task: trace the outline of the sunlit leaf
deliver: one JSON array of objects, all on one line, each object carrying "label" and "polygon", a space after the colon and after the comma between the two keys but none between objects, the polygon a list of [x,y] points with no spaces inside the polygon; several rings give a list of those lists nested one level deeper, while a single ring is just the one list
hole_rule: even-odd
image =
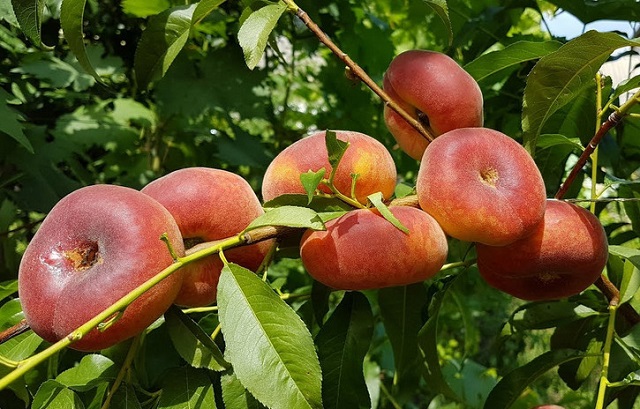
[{"label": "sunlit leaf", "polygon": [[558,49],[562,43],[555,41],[520,41],[509,45],[503,49],[487,53],[480,56],[463,67],[478,83],[491,75],[507,68],[518,66],[524,62],[538,59]]},{"label": "sunlit leaf", "polygon": [[13,97],[3,89],[0,88],[0,133],[4,133],[15,140],[32,154],[34,151],[33,146],[24,133],[22,122],[24,119],[19,113],[8,105],[7,101]]},{"label": "sunlit leaf", "polygon": [[59,383],[69,388],[81,391],[91,389],[98,382],[103,382],[115,379],[118,372],[118,368],[111,359],[99,354],[84,355],[77,365],[59,374],[56,379]]},{"label": "sunlit leaf", "polygon": [[37,46],[42,46],[41,33],[42,17],[45,4],[45,0],[11,0],[11,2],[15,16],[24,34]]},{"label": "sunlit leaf", "polygon": [[264,407],[249,393],[238,379],[233,372],[222,375],[221,379],[222,397],[226,407],[236,409],[258,409]]},{"label": "sunlit leaf", "polygon": [[169,8],[171,4],[168,0],[123,0],[121,4],[122,9],[124,13],[130,14],[137,17],[146,17],[157,14]]},{"label": "sunlit leaf", "polygon": [[188,40],[192,24],[192,17],[197,5],[192,4],[188,6],[177,6],[166,10],[159,14],[153,16],[148,19],[146,28],[143,32],[135,54],[134,65],[138,86],[144,89],[153,81],[163,76],[167,71]]},{"label": "sunlit leaf", "polygon": [[594,31],[590,31],[565,44],[556,51],[541,58],[532,70],[528,77],[523,98],[522,127],[524,131],[523,139],[525,147],[533,154],[543,126],[552,114],[571,101],[581,92],[583,88],[593,83],[597,72],[612,52],[619,48],[627,46],[637,46],[640,42],[636,40],[629,40],[613,33],[602,33]]},{"label": "sunlit leaf", "polygon": [[298,228],[308,228],[316,230],[325,230],[324,224],[315,211],[306,207],[290,206],[283,206],[270,209],[262,215],[255,219],[249,224],[244,231],[247,232],[260,227],[269,226],[282,226]]},{"label": "sunlit leaf", "polygon": [[53,380],[47,380],[41,384],[33,399],[31,409],[84,409],[85,407],[80,398],[75,392],[65,387],[59,383]]},{"label": "sunlit leaf", "polygon": [[219,315],[226,346],[225,357],[232,365],[236,376],[253,396],[267,406],[274,409],[305,408],[322,408],[321,385],[321,373],[320,366],[309,330],[294,310],[277,296],[270,286],[250,271],[235,264],[229,264],[223,268],[218,287],[218,299]]},{"label": "sunlit leaf", "polygon": [[405,226],[402,223],[391,211],[387,205],[383,203],[383,197],[381,192],[377,192],[368,196],[368,199],[385,219],[398,229],[406,234],[410,233],[409,229]]},{"label": "sunlit leaf", "polygon": [[238,32],[238,41],[243,50],[247,66],[252,70],[257,66],[261,59],[267,44],[270,35],[282,14],[287,10],[287,6],[282,1],[274,4],[269,4],[251,13],[242,24]]},{"label": "sunlit leaf", "polygon": [[439,18],[444,25],[448,36],[448,45],[451,46],[453,39],[453,33],[446,0],[423,0],[435,13]]},{"label": "sunlit leaf", "polygon": [[322,181],[327,171],[323,168],[316,172],[309,170],[309,171],[300,175],[301,182],[304,188],[307,193],[308,200],[307,205],[311,203],[315,194],[316,190]]},{"label": "sunlit leaf", "polygon": [[563,135],[559,134],[540,134],[537,144],[537,148],[543,149],[553,147],[559,145],[564,145],[569,146],[576,150],[583,151],[584,149],[581,143],[579,138],[569,138]]}]

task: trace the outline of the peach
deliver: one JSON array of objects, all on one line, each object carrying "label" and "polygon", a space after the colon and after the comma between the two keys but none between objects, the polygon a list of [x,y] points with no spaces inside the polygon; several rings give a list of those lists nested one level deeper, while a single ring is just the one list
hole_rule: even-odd
[{"label": "peach", "polygon": [[[383,87],[390,97],[406,111],[425,125],[435,137],[454,129],[466,127],[481,127],[483,123],[483,97],[477,82],[456,62],[448,56],[439,52],[423,50],[410,50],[400,54],[393,59],[384,75]],[[388,128],[403,151],[416,160],[420,160],[429,142],[421,135],[393,109],[385,105],[384,118]]]},{"label": "peach", "polygon": [[608,257],[608,246],[606,233],[596,216],[585,209],[571,203],[550,199],[547,204],[543,222],[538,227],[533,234],[507,246],[501,247],[477,245],[477,263],[480,274],[491,286],[519,298],[527,300],[547,300],[563,298],[579,293],[595,282],[603,271]]},{"label": "peach", "polygon": [[437,220],[447,234],[460,240],[495,245],[507,245],[530,234],[543,218],[546,201],[546,194],[543,179],[533,159],[519,143],[500,132],[485,128],[461,128],[446,133],[435,139],[425,151],[417,176],[416,189],[420,206]]},{"label": "peach", "polygon": [[349,290],[362,290],[405,285],[422,281],[431,278],[439,271],[446,259],[448,250],[447,241],[443,231],[434,219],[426,213],[414,207],[393,207],[389,209],[411,233],[407,234],[398,229],[373,209],[359,209],[348,212],[342,216],[326,223],[326,231],[306,231],[302,238],[300,248],[301,259],[309,274],[316,280],[334,289]]},{"label": "peach", "polygon": [[[351,197],[352,174],[358,174],[355,189],[356,200],[363,204],[367,204],[367,196],[374,193],[381,192],[386,200],[392,195],[395,189],[397,173],[393,159],[387,149],[377,140],[367,135],[358,132],[348,131],[335,131],[339,140],[349,142],[349,146],[339,164],[334,181],[334,185],[341,194]],[[269,165],[263,178],[262,191],[263,200],[268,201],[284,194],[305,194],[306,192],[300,180],[300,175],[309,171],[316,172],[324,168],[326,172],[325,177],[329,178],[332,168],[328,160],[328,156],[325,140],[325,131],[312,134],[297,141],[280,152]],[[326,185],[322,184],[319,188],[323,193],[331,193]]]},{"label": "peach", "polygon": [[[26,249],[19,267],[19,295],[27,322],[36,333],[47,341],[54,342],[64,337],[171,264],[173,260],[167,247],[160,238],[163,233],[167,234],[176,252],[180,255],[184,253],[181,234],[174,219],[158,202],[134,189],[110,185],[93,185],[76,190],[59,201],[48,214]],[[178,270],[133,302],[116,322],[102,333],[95,329],[71,346],[75,349],[89,351],[103,349],[138,334],[162,315],[172,303],[182,282],[182,273]]]},{"label": "peach", "polygon": [[[185,247],[190,247],[198,243],[221,240],[238,234],[253,220],[264,213],[259,199],[247,181],[240,176],[225,170],[202,167],[192,167],[174,171],[149,183],[141,191],[161,203],[175,218],[185,242]],[[179,305],[192,307],[209,305],[216,300],[218,279],[223,265],[218,255],[213,255],[204,259],[196,261],[184,267],[185,278],[175,301]],[[254,270],[258,268],[268,251],[273,241],[267,241],[225,251],[225,255],[228,260],[249,269]]]}]

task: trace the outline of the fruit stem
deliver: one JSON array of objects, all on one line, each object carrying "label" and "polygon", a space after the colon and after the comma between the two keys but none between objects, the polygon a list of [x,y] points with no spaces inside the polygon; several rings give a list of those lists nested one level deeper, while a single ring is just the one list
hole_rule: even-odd
[{"label": "fruit stem", "polygon": [[629,115],[629,110],[640,101],[640,89],[627,101],[619,108],[610,114],[606,121],[600,125],[601,126],[585,148],[578,160],[563,183],[561,185],[555,196],[556,199],[562,199],[593,152],[602,139],[608,131],[616,126],[621,122],[623,118]]},{"label": "fruit stem", "polygon": [[0,379],[0,390],[2,390],[32,369],[66,347],[79,340],[114,315],[122,311],[147,291],[188,263],[198,260],[223,250],[238,246],[245,243],[246,239],[244,234],[229,238],[219,242],[214,246],[209,247],[180,258],[157,274],[122,297],[109,307],[79,327],[74,331],[42,351],[20,362],[15,369]]},{"label": "fruit stem", "polygon": [[350,71],[351,76],[355,76],[359,79],[368,87],[390,108],[396,112],[425,138],[429,142],[433,141],[434,137],[430,131],[417,119],[413,117],[394,100],[356,63],[329,38],[313,20],[309,17],[307,13],[303,10],[292,0],[282,0],[287,5],[289,10],[302,20],[307,27],[315,34],[319,41],[329,48],[342,62],[344,62]]},{"label": "fruit stem", "polygon": [[[597,182],[599,151],[598,147],[596,147],[591,156],[592,163],[591,176],[591,186],[590,199],[597,199]],[[596,128],[602,121],[603,112],[602,107],[602,89],[604,85],[602,80],[602,76],[598,73],[596,75]],[[590,209],[591,213],[595,213],[596,207],[596,202],[590,202]]]},{"label": "fruit stem", "polygon": [[612,342],[615,332],[615,319],[618,306],[618,299],[612,299],[609,305],[609,318],[606,337],[603,352],[603,361],[599,386],[595,409],[604,409],[604,403],[606,390],[609,384],[608,377],[608,373],[610,362],[610,358]]},{"label": "fruit stem", "polygon": [[0,333],[0,344],[1,344],[25,332],[30,329],[30,327],[25,318],[21,320],[21,321],[9,328],[1,332]]}]

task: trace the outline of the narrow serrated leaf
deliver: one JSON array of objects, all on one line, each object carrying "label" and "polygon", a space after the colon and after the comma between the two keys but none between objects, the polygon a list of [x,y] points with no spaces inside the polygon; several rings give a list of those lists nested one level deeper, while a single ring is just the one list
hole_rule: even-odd
[{"label": "narrow serrated leaf", "polygon": [[424,323],[422,315],[428,301],[426,289],[422,282],[407,286],[395,287],[380,289],[378,295],[378,302],[386,333],[392,346],[394,358],[395,374],[393,383],[396,394],[402,397],[412,396],[413,391],[417,390],[421,375],[421,361],[415,358],[420,355],[418,343],[418,334]]},{"label": "narrow serrated leaf", "polygon": [[315,194],[316,190],[322,181],[326,172],[327,171],[323,168],[316,172],[309,170],[309,171],[300,175],[300,179],[302,184],[304,188],[307,193],[308,200],[307,205],[311,204],[312,201]]},{"label": "narrow serrated leaf", "polygon": [[228,264],[223,268],[218,286],[218,301],[219,315],[226,346],[225,357],[232,365],[236,376],[253,396],[267,406],[274,409],[307,408],[322,408],[321,385],[321,373],[320,366],[309,330],[293,309],[276,295],[270,286],[249,270],[234,264]]},{"label": "narrow serrated leaf", "polygon": [[209,335],[204,332],[201,327],[177,307],[173,306],[165,314],[165,319],[172,342],[177,351],[183,359],[193,367],[198,368],[205,368],[216,371],[221,371],[228,368],[229,364],[224,359],[222,353],[216,344]]},{"label": "narrow serrated leaf", "polygon": [[24,133],[22,124],[23,118],[17,111],[10,107],[7,101],[12,98],[11,94],[0,88],[0,133],[4,133],[14,139],[31,153],[34,153],[34,149],[31,143]]},{"label": "narrow serrated leaf", "polygon": [[587,86],[593,83],[596,74],[602,65],[616,49],[627,46],[636,46],[640,45],[640,40],[629,40],[615,33],[604,33],[593,31],[588,32],[568,42],[555,51],[541,58],[529,74],[523,97],[522,128],[524,132],[523,139],[525,148],[533,154],[537,145],[537,140],[546,121],[550,118],[552,114],[571,101]]},{"label": "narrow serrated leaf", "polygon": [[118,373],[118,369],[112,360],[102,355],[96,354],[90,354],[82,357],[81,361],[75,366],[62,372],[56,377],[56,381],[65,386],[77,390],[82,391],[90,389],[94,387],[97,382],[104,382],[115,379]]},{"label": "narrow serrated leaf", "polygon": [[325,134],[325,142],[327,150],[328,156],[328,160],[334,172],[335,172],[344,154],[349,146],[349,142],[342,141],[337,138],[337,134],[335,131],[327,130]]},{"label": "narrow serrated leaf", "polygon": [[279,2],[275,4],[269,4],[251,13],[242,24],[238,32],[238,41],[244,53],[245,61],[249,69],[253,69],[257,66],[261,59],[267,44],[270,35],[282,14],[287,10],[287,6],[283,2]]},{"label": "narrow serrated leaf", "polygon": [[206,370],[193,368],[189,366],[179,368],[175,368],[169,371],[164,377],[162,384],[162,391],[158,403],[158,409],[174,409],[199,408],[216,409],[216,404],[212,382]]},{"label": "narrow serrated leaf", "polygon": [[364,376],[363,363],[368,350],[373,332],[373,316],[369,302],[365,296],[358,292],[347,292],[316,337],[316,343],[323,375],[322,394],[325,408],[343,408],[347,409],[370,408],[371,402]]},{"label": "narrow serrated leaf", "polygon": [[63,0],[61,5],[60,16],[60,24],[70,49],[76,57],[80,65],[99,82],[103,84],[103,80],[95,70],[89,58],[84,44],[83,23],[83,18],[86,0]]},{"label": "narrow serrated leaf", "polygon": [[252,221],[246,228],[244,232],[250,231],[260,227],[271,226],[281,226],[299,228],[308,228],[316,230],[325,230],[324,223],[316,212],[310,208],[294,206],[282,206],[268,210],[262,215]]},{"label": "narrow serrated leaf", "polygon": [[503,49],[487,53],[480,56],[464,66],[465,70],[478,82],[483,80],[495,73],[508,68],[518,66],[524,62],[538,59],[556,50],[563,44],[556,41],[520,41],[509,45]]},{"label": "narrow serrated leaf", "polygon": [[42,17],[45,4],[45,0],[11,0],[14,13],[22,31],[36,46],[42,46],[41,33]]},{"label": "narrow serrated leaf", "polygon": [[383,197],[381,192],[377,192],[368,196],[368,199],[374,206],[382,216],[394,226],[405,234],[409,234],[410,232],[408,228],[402,224],[402,222],[398,219],[395,216],[383,201]]},{"label": "narrow serrated leaf", "polygon": [[486,400],[484,406],[485,409],[508,409],[526,389],[533,382],[540,376],[549,370],[563,363],[584,357],[584,352],[570,349],[560,349],[546,352],[532,360],[528,363],[515,369],[503,377],[492,390]]},{"label": "narrow serrated leaf", "polygon": [[137,47],[134,59],[134,66],[137,83],[140,88],[146,89],[150,83],[164,75],[187,42],[192,25],[192,18],[197,5],[193,4],[187,6],[178,6],[168,9],[157,15],[150,17],[147,23],[147,27],[143,32]]},{"label": "narrow serrated leaf", "polygon": [[[433,391],[455,401],[460,399],[447,383],[443,375],[438,350],[437,331],[439,314],[446,292],[453,281],[447,281],[433,294],[430,301],[429,314],[429,318],[418,334],[418,343],[422,359],[421,363],[423,376],[427,383]],[[438,285],[439,283],[434,284],[434,286]]]},{"label": "narrow serrated leaf", "polygon": [[75,392],[65,387],[59,383],[53,380],[47,380],[40,385],[31,405],[31,409],[84,409],[85,407],[80,398]]},{"label": "narrow serrated leaf", "polygon": [[221,378],[221,387],[223,400],[226,408],[233,409],[259,409],[263,407],[245,388],[233,372],[224,374]]},{"label": "narrow serrated leaf", "polygon": [[423,0],[435,13],[439,18],[444,25],[447,32],[448,38],[447,45],[451,46],[453,39],[453,33],[446,0]]},{"label": "narrow serrated leaf", "polygon": [[220,5],[227,0],[201,0],[196,4],[196,8],[193,14],[192,18],[193,24],[197,24],[210,14],[212,12],[217,9]]}]

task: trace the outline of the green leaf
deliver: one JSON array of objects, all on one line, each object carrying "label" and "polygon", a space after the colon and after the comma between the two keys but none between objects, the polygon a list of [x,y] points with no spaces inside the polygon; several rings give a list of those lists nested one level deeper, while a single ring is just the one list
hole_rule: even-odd
[{"label": "green leaf", "polygon": [[429,310],[429,318],[418,334],[418,344],[422,358],[422,371],[424,379],[433,391],[455,401],[460,400],[456,394],[447,383],[444,378],[440,364],[440,359],[437,347],[438,346],[437,335],[439,313],[447,291],[453,281],[450,280],[443,283],[437,282],[432,285],[433,293]]},{"label": "green leaf", "polygon": [[448,46],[451,46],[453,39],[453,34],[451,22],[448,11],[447,0],[424,0],[425,4],[431,8],[439,18],[444,25],[447,32],[448,40],[447,42]]},{"label": "green leaf", "polygon": [[11,0],[12,7],[20,27],[25,35],[38,47],[42,45],[41,32],[42,18],[45,4],[45,0]]},{"label": "green leaf", "polygon": [[34,409],[84,409],[85,407],[80,398],[75,392],[65,387],[59,383],[53,380],[48,380],[41,384],[35,396],[34,396],[31,408]]},{"label": "green leaf", "polygon": [[251,13],[242,24],[238,32],[238,40],[243,51],[246,63],[249,69],[254,69],[260,61],[265,49],[270,35],[282,14],[287,10],[287,6],[283,2],[279,2],[274,4],[269,4]]},{"label": "green leaf", "polygon": [[587,307],[568,300],[558,300],[554,301],[527,303],[517,309],[514,313],[510,322],[516,329],[520,330],[543,329],[556,327],[563,324],[593,315],[598,315],[598,312]]},{"label": "green leaf", "polygon": [[422,314],[427,305],[428,300],[426,288],[423,283],[418,283],[407,286],[393,287],[380,289],[378,293],[378,303],[386,332],[393,349],[395,371],[394,380],[394,387],[401,398],[411,396],[418,387],[421,375],[421,361],[415,358],[420,355],[418,343],[418,334],[424,323]]},{"label": "green leaf", "polygon": [[226,408],[235,409],[258,409],[263,407],[245,388],[232,371],[231,373],[224,374],[221,378],[222,397]]},{"label": "green leaf", "polygon": [[83,25],[83,18],[86,0],[63,0],[61,5],[60,20],[61,27],[70,49],[76,57],[80,65],[99,82],[103,84],[103,80],[95,70],[89,58],[84,44]]},{"label": "green leaf", "polygon": [[168,0],[122,0],[121,6],[124,13],[139,17],[145,18],[160,13],[169,8],[171,4]]},{"label": "green leaf", "polygon": [[142,89],[146,89],[151,82],[163,77],[188,40],[192,24],[192,18],[197,5],[193,4],[187,6],[176,6],[148,19],[147,27],[143,32],[134,56],[134,66],[137,84]]},{"label": "green leaf", "polygon": [[191,366],[197,368],[205,368],[216,371],[221,371],[228,368],[229,364],[224,359],[222,353],[217,345],[209,335],[188,316],[177,307],[172,306],[164,315],[169,334],[175,348],[182,358]]},{"label": "green leaf", "polygon": [[11,295],[16,293],[18,290],[18,279],[14,279],[12,280],[5,281],[0,283],[0,300],[1,300]]},{"label": "green leaf", "polygon": [[169,371],[164,378],[162,384],[162,391],[158,404],[158,409],[208,408],[215,409],[216,404],[212,382],[206,370],[193,368],[189,366],[179,368],[175,368]]},{"label": "green leaf", "polygon": [[200,22],[212,12],[217,9],[220,5],[227,0],[201,0],[197,3],[193,16],[192,20],[194,25]]},{"label": "green leaf", "polygon": [[223,268],[218,286],[218,299],[219,315],[226,346],[225,357],[232,365],[236,376],[253,396],[267,406],[274,409],[309,408],[322,408],[321,385],[321,370],[310,333],[296,312],[275,294],[269,285],[247,269],[234,264],[228,264]]},{"label": "green leaf", "polygon": [[315,341],[318,348],[318,354],[323,374],[322,395],[325,408],[371,408],[371,403],[364,376],[363,363],[368,350],[373,332],[373,316],[369,302],[365,296],[358,292],[347,292],[340,303],[319,332]]},{"label": "green leaf", "polygon": [[328,160],[332,168],[332,173],[335,173],[344,154],[349,146],[349,142],[342,141],[337,138],[337,134],[335,131],[327,130],[325,134],[325,142],[327,150],[328,156]]},{"label": "green leaf", "polygon": [[132,384],[126,383],[122,383],[118,388],[114,394],[110,404],[109,409],[142,409],[142,406],[137,396],[134,388]]},{"label": "green leaf", "polygon": [[620,304],[625,303],[629,301],[633,298],[637,291],[640,287],[640,271],[630,260],[626,260],[624,264],[622,279],[619,285],[620,297]]},{"label": "green leaf", "polygon": [[608,100],[608,104],[614,103],[616,100],[618,98],[625,93],[635,91],[640,85],[640,75],[636,75],[638,76],[633,77],[621,82],[615,89]]},{"label": "green leaf", "polygon": [[597,0],[554,0],[552,3],[558,7],[576,17],[585,24],[598,20],[608,19],[626,21],[636,21],[640,20],[640,11],[636,0],[631,0],[599,1]]},{"label": "green leaf", "polygon": [[526,389],[530,385],[540,376],[549,370],[561,364],[575,359],[579,359],[584,356],[584,352],[568,349],[554,350],[543,353],[526,364],[519,367],[505,375],[492,390],[484,404],[484,409],[508,409]]},{"label": "green leaf", "polygon": [[93,388],[96,383],[108,381],[115,379],[118,373],[118,369],[112,360],[102,355],[96,354],[90,354],[84,356],[77,365],[61,373],[56,377],[56,381],[65,386],[78,391],[84,391]]},{"label": "green leaf", "polygon": [[282,226],[298,228],[308,228],[316,230],[325,230],[324,224],[318,215],[314,210],[305,207],[291,206],[283,206],[268,210],[262,215],[252,221],[243,232],[247,232],[258,228],[268,226]]},{"label": "green leaf", "polygon": [[630,261],[635,266],[640,269],[640,250],[628,247],[617,245],[612,245],[608,247],[609,254],[617,256]]},{"label": "green leaf", "polygon": [[628,40],[614,33],[602,33],[594,31],[590,31],[565,44],[556,51],[541,58],[532,70],[528,77],[524,93],[522,119],[523,138],[524,144],[530,153],[534,152],[537,145],[537,141],[544,125],[551,115],[575,98],[585,86],[593,83],[597,72],[613,51],[619,48],[627,46],[638,46],[639,40]]},{"label": "green leaf", "polygon": [[[6,341],[0,344],[0,356],[11,360],[18,361],[25,359],[32,355],[42,343],[43,339],[33,332],[28,331]],[[19,299],[13,299],[4,303],[0,308],[0,330],[5,330],[25,319]]]},{"label": "green leaf", "polygon": [[262,204],[264,208],[272,208],[286,206],[290,206],[307,207],[319,213],[346,211],[353,210],[353,207],[337,197],[330,197],[314,196],[311,202],[309,204],[307,195],[297,194],[284,194]]},{"label": "green leaf", "polygon": [[307,205],[311,204],[317,188],[322,181],[326,172],[327,171],[323,168],[316,172],[309,170],[309,171],[300,175],[300,179],[302,184],[304,188],[307,193],[307,199],[308,197]]},{"label": "green leaf", "polygon": [[370,201],[383,217],[398,229],[406,234],[410,233],[409,229],[403,225],[401,221],[395,217],[395,216],[383,201],[383,197],[381,192],[377,192],[368,196],[369,201]]},{"label": "green leaf", "polygon": [[564,145],[569,146],[580,151],[584,150],[579,138],[570,138],[560,134],[543,134],[539,136],[537,144],[537,148],[542,149],[548,148],[559,145]]},{"label": "green leaf", "polygon": [[3,89],[0,88],[0,132],[6,134],[15,140],[31,153],[34,153],[34,149],[31,143],[24,134],[22,122],[24,119],[19,113],[8,105],[7,101],[13,98],[10,94]]},{"label": "green leaf", "polygon": [[556,41],[520,41],[509,45],[503,49],[487,53],[480,56],[464,66],[465,70],[477,81],[481,81],[498,72],[511,67],[516,67],[525,62],[538,59],[556,50],[563,44]]}]

